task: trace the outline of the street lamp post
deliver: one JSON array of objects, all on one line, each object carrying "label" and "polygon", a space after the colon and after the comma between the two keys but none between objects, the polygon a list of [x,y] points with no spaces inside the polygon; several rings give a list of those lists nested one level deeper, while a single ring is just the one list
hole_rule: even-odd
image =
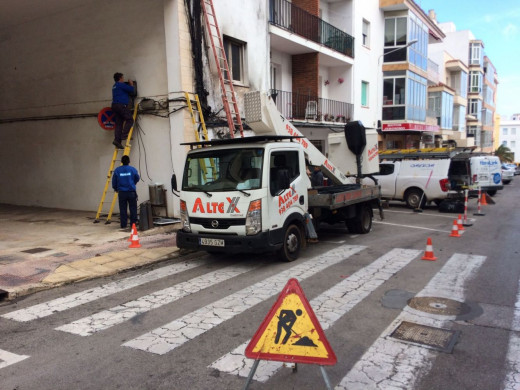
[{"label": "street lamp post", "polygon": [[[389,52],[381,54],[378,58],[378,74],[382,75],[382,65],[380,62],[382,58],[386,55],[390,54],[399,50],[405,49],[418,42],[417,38],[409,41],[406,45],[389,51]],[[378,116],[380,116],[381,114],[381,121],[382,123],[382,97],[379,96],[379,87],[380,83],[384,82],[383,78],[382,77],[381,82],[377,81],[377,94],[376,98],[378,99],[379,103],[380,104],[376,104],[376,108],[378,111]]]}]

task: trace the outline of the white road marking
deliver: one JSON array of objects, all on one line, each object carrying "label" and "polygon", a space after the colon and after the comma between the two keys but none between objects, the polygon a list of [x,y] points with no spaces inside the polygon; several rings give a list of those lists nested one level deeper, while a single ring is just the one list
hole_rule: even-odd
[{"label": "white road marking", "polygon": [[165,354],[239,314],[279,293],[290,278],[296,278],[301,281],[329,267],[342,261],[366,248],[362,246],[355,246],[345,245],[329,251],[319,256],[298,264],[277,275],[273,276],[199,309],[150,332],[123,344],[125,346],[161,355]]},{"label": "white road marking", "polygon": [[[312,300],[310,303],[324,331],[335,324],[337,320],[346,314],[365,298],[419,255],[422,251],[402,249],[393,249],[369,265],[361,269]],[[223,356],[209,366],[223,372],[244,377],[248,376],[255,361],[245,357],[245,350],[250,341],[250,339],[231,352]],[[261,361],[255,374],[254,379],[261,382],[265,382],[269,379],[284,365],[280,362],[268,361]]]},{"label": "white road marking", "polygon": [[89,336],[95,333],[121,323],[134,317],[139,314],[158,308],[209,287],[230,279],[259,267],[263,263],[255,262],[257,263],[242,264],[230,266],[216,271],[211,272],[176,285],[139,298],[139,299],[122,304],[112,308],[61,326],[55,329],[70,333],[85,336]]},{"label": "white road marking", "polygon": [[503,390],[518,390],[520,387],[520,336],[515,333],[520,331],[520,281],[519,283],[513,321],[511,327],[511,332],[508,350],[506,358],[507,368],[508,371],[503,384]]},{"label": "white road marking", "polygon": [[136,287],[144,284],[153,281],[185,271],[208,263],[209,259],[197,259],[174,264],[151,271],[146,273],[123,279],[90,289],[26,308],[4,314],[0,317],[22,322],[25,322],[48,316],[52,314],[70,309],[98,299]]},{"label": "white road marking", "polygon": [[[345,389],[352,390],[383,389],[412,389],[418,379],[429,371],[437,354],[430,349],[399,341],[388,336],[403,321],[441,328],[450,328],[450,322],[457,316],[441,316],[418,311],[407,306],[403,311],[379,337],[336,387],[337,390]],[[473,277],[485,260],[484,256],[460,254],[454,254],[444,266],[416,297],[438,297],[451,299],[461,302],[465,301],[464,284]]]},{"label": "white road marking", "polygon": [[3,350],[0,349],[0,369],[4,368],[10,365],[17,363],[30,357],[31,356],[23,355],[19,355]]},{"label": "white road marking", "polygon": [[[451,231],[435,229],[428,228],[417,226],[408,225],[391,223],[378,221],[373,221],[373,223],[380,224],[395,226],[411,228],[415,229],[419,229],[424,230],[441,232],[446,233],[450,233]],[[459,234],[463,233],[459,231]]]}]

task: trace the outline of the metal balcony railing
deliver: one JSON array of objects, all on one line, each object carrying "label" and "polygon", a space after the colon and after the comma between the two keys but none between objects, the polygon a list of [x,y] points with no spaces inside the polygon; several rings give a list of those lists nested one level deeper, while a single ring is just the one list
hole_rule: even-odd
[{"label": "metal balcony railing", "polygon": [[353,37],[330,24],[298,7],[285,0],[270,0],[269,21],[272,24],[337,51],[354,59],[354,37]]},{"label": "metal balcony railing", "polygon": [[349,103],[326,99],[308,94],[296,92],[290,92],[271,89],[270,93],[275,100],[277,108],[283,116],[290,120],[312,120],[322,122],[330,122],[345,123],[352,120],[353,110],[353,104]]}]

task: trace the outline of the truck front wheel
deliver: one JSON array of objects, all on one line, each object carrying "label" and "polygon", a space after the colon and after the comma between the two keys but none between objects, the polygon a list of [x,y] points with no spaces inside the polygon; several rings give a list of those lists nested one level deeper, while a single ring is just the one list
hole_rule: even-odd
[{"label": "truck front wheel", "polygon": [[278,255],[281,260],[289,262],[296,260],[299,256],[302,244],[302,237],[303,237],[301,229],[296,225],[293,224],[288,226],[285,232],[283,242],[283,247],[279,250]]}]

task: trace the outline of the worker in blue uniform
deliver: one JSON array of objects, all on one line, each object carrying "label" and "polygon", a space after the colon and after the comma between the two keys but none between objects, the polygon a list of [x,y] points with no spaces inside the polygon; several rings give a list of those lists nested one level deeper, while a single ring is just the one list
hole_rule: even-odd
[{"label": "worker in blue uniform", "polygon": [[113,145],[120,149],[124,149],[121,142],[127,138],[130,130],[132,127],[134,122],[132,113],[129,108],[130,98],[135,92],[134,82],[128,79],[128,83],[125,83],[124,76],[122,73],[116,72],[113,77],[115,82],[112,88],[112,93],[113,97],[112,102],[112,110],[115,116],[115,131]]},{"label": "worker in blue uniform", "polygon": [[137,200],[136,185],[140,178],[137,169],[129,165],[130,161],[129,156],[125,155],[121,159],[122,165],[114,170],[112,181],[112,187],[118,194],[120,214],[120,225],[122,229],[126,228],[128,220],[127,207],[129,208],[130,214],[130,225],[137,223]]}]

